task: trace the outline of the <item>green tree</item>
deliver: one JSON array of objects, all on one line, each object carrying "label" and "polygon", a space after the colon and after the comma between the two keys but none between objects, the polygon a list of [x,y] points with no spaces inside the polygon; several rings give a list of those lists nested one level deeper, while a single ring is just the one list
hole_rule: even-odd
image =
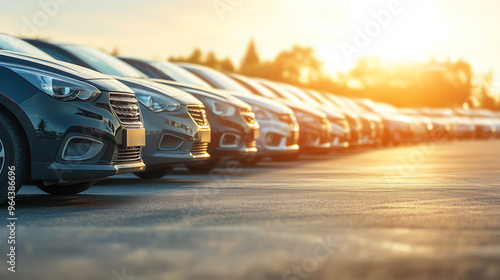
[{"label": "green tree", "polygon": [[213,51],[210,51],[208,54],[206,59],[203,64],[206,66],[213,68],[217,68],[217,67],[219,63],[215,54]]},{"label": "green tree", "polygon": [[251,39],[248,45],[246,53],[243,58],[241,63],[240,70],[241,73],[250,72],[252,71],[259,66],[260,62],[260,59],[256,49],[255,43],[253,39]]},{"label": "green tree", "polygon": [[234,72],[235,72],[235,68],[233,63],[230,58],[227,58],[219,62],[219,68],[221,71]]},{"label": "green tree", "polygon": [[202,63],[202,59],[203,55],[200,49],[199,48],[195,48],[191,54],[188,57],[185,62],[193,63],[197,64],[201,64]]}]

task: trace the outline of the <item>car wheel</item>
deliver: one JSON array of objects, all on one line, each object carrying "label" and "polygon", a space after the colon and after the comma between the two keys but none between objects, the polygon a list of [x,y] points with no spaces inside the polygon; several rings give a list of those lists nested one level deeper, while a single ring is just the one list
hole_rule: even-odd
[{"label": "car wheel", "polygon": [[254,166],[258,164],[262,159],[264,157],[258,156],[252,156],[245,158],[237,160],[244,166]]},{"label": "car wheel", "polygon": [[198,174],[205,174],[209,173],[214,169],[217,167],[220,162],[220,159],[215,158],[211,158],[207,160],[200,162],[187,164],[185,165],[187,169],[193,173]]},{"label": "car wheel", "polygon": [[96,183],[95,181],[84,182],[68,184],[49,184],[51,185],[46,184],[42,181],[34,181],[35,185],[40,189],[45,192],[49,194],[56,195],[72,195],[80,193],[88,189]]},{"label": "car wheel", "polygon": [[150,179],[148,180],[160,179],[171,173],[174,169],[174,167],[163,167],[161,168],[154,168],[150,169],[146,168],[147,169],[143,172],[139,172],[133,173],[137,176],[142,179]]},{"label": "car wheel", "polygon": [[11,120],[6,114],[0,112],[0,205],[7,202],[9,192],[17,193],[25,180],[28,168],[27,146],[23,135],[19,128],[19,125]]}]

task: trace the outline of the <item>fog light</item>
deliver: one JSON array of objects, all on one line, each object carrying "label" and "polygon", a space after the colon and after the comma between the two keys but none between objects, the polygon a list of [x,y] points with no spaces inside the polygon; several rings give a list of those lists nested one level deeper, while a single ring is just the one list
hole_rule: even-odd
[{"label": "fog light", "polygon": [[265,139],[266,145],[272,147],[276,147],[280,145],[283,138],[284,137],[278,134],[272,132],[267,134]]},{"label": "fog light", "polygon": [[82,161],[87,160],[93,158],[99,154],[104,146],[104,143],[98,140],[90,138],[84,137],[72,137],[68,139],[63,150],[62,157],[63,160],[72,161]]},{"label": "fog light", "polygon": [[161,139],[159,145],[159,150],[170,151],[176,150],[182,146],[184,142],[184,140],[183,139],[176,136],[171,135],[167,134],[164,134]]},{"label": "fog light", "polygon": [[222,137],[221,138],[219,146],[223,148],[236,148],[240,145],[241,141],[241,137],[238,135],[231,133],[224,133]]}]

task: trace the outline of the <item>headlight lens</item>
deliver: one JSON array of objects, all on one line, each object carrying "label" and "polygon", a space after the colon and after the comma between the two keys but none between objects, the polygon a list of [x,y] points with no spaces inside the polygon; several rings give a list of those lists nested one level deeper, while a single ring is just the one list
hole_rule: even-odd
[{"label": "headlight lens", "polygon": [[169,112],[173,112],[177,111],[181,109],[181,104],[174,100],[168,97],[155,94],[140,90],[134,89],[136,93],[137,98],[139,102],[151,111],[157,113],[168,111]]},{"label": "headlight lens", "polygon": [[278,116],[266,110],[256,106],[253,106],[253,110],[256,118],[258,120],[271,120],[278,119]]},{"label": "headlight lens", "polygon": [[214,99],[206,98],[197,98],[204,103],[206,107],[210,109],[212,113],[216,115],[226,117],[230,117],[234,115],[237,109],[237,108],[227,103],[219,101]]},{"label": "headlight lens", "polygon": [[64,101],[78,100],[85,101],[91,101],[98,97],[101,93],[97,88],[87,83],[55,74],[47,73],[35,70],[12,68],[12,70],[36,87],[45,93],[54,98]]},{"label": "headlight lens", "polygon": [[296,117],[299,122],[316,123],[318,122],[318,119],[314,116],[300,111],[296,111],[294,112]]}]

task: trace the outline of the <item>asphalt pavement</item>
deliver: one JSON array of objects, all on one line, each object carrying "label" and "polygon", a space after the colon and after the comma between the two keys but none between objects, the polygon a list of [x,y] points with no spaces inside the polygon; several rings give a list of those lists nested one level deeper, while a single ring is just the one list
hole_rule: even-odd
[{"label": "asphalt pavement", "polygon": [[[500,141],[464,141],[385,148],[352,150],[325,155],[307,156],[296,162],[263,162],[253,168],[242,168],[230,161],[210,175],[192,175],[182,168],[161,180],[145,181],[131,175],[121,175],[102,182],[80,195],[59,197],[46,195],[33,186],[24,186],[17,196],[16,221],[16,273],[8,271],[7,226],[0,227],[1,270],[0,279],[77,280],[97,279],[101,280],[218,279],[385,279],[434,279],[439,280],[500,279]],[[3,222],[8,224],[5,212]]]}]

